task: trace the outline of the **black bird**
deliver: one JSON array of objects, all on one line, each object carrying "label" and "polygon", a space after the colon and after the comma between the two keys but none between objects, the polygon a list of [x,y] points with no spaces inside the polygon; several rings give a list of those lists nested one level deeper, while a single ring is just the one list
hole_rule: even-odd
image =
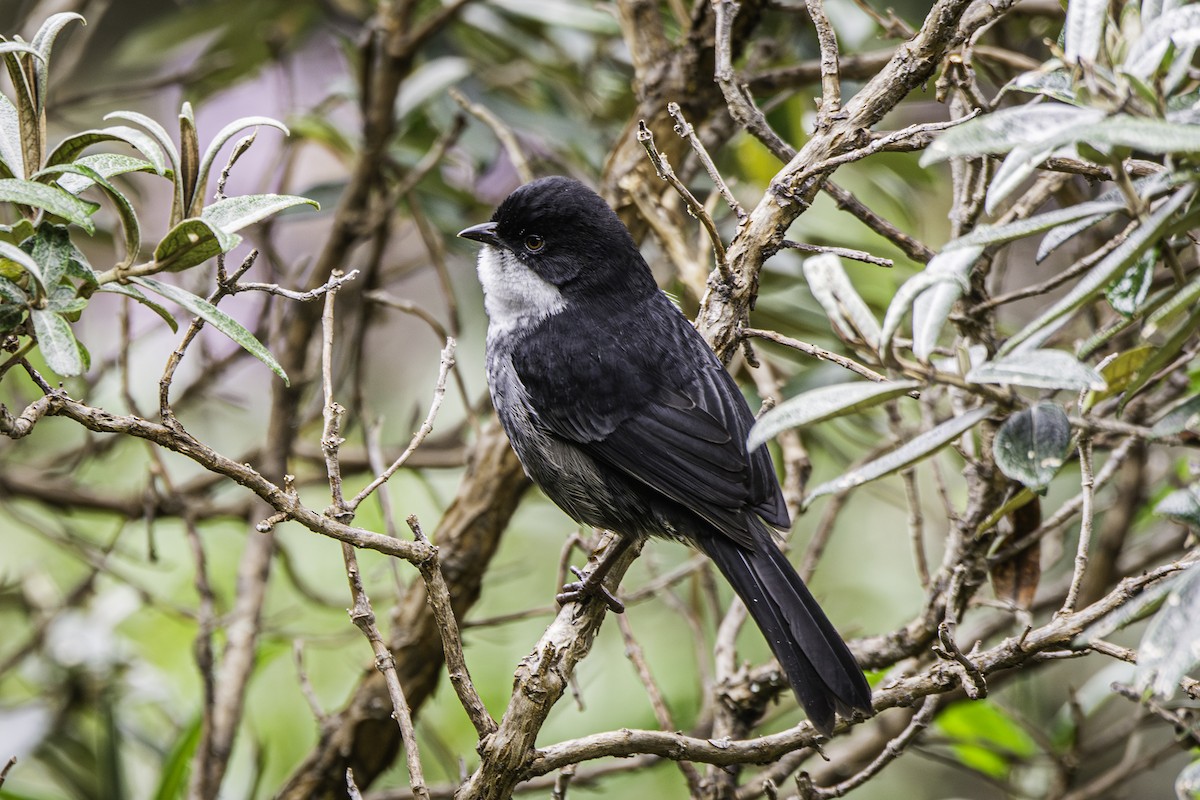
[{"label": "black bird", "polygon": [[828,736],[838,713],[871,712],[871,691],[855,659],[774,540],[772,528],[787,529],[791,523],[767,448],[747,452],[746,438],[755,418],[740,390],[699,333],[660,290],[629,232],[601,197],[576,180],[550,176],[521,186],[502,202],[489,222],[463,229],[458,235],[484,244],[477,263],[489,320],[486,355],[488,381],[494,407],[526,472],[545,494],[578,522],[630,536],[660,535],[691,544],[710,556],[755,618],[815,728]]}]

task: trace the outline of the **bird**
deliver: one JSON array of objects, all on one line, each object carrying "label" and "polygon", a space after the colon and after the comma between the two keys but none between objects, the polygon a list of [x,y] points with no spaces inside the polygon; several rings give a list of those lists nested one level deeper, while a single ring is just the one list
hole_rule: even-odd
[{"label": "bird", "polygon": [[[814,729],[830,737],[837,715],[871,714],[871,689],[856,659],[777,544],[777,529],[790,529],[791,521],[767,446],[750,451],[745,441],[756,418],[735,382],[698,331],[657,284],[632,235],[604,199],[578,180],[552,175],[523,184],[500,203],[489,221],[463,229],[457,236],[482,244],[476,263],[487,315],[486,370],[492,404],[526,473],[545,495],[577,522],[616,533],[626,542],[650,535],[678,540],[705,552],[741,599],[767,640]],[[597,575],[604,563],[560,599],[572,600],[600,586]]]}]

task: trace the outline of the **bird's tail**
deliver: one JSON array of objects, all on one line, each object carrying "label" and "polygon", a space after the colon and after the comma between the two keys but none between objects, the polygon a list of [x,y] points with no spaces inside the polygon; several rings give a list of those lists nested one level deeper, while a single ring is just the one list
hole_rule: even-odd
[{"label": "bird's tail", "polygon": [[765,525],[756,519],[756,548],[752,550],[723,535],[704,537],[700,548],[711,558],[745,604],[784,670],[799,702],[816,729],[827,736],[831,733],[837,712],[848,718],[853,709],[871,713],[871,690],[854,657],[784,554],[778,549]]}]

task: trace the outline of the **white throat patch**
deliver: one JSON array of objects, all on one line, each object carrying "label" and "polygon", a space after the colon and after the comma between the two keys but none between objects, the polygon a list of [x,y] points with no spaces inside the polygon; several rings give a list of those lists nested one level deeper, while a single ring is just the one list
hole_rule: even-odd
[{"label": "white throat patch", "polygon": [[477,271],[485,298],[485,308],[489,318],[489,337],[535,323],[563,309],[565,301],[559,289],[538,275],[506,249],[485,245],[478,254]]}]

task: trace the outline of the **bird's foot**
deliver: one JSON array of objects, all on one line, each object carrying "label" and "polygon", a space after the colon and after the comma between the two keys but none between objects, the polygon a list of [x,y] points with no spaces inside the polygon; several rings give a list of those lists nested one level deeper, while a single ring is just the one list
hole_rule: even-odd
[{"label": "bird's foot", "polygon": [[565,584],[560,593],[556,595],[556,601],[561,605],[573,602],[582,602],[595,597],[602,599],[610,610],[616,613],[622,613],[626,610],[624,604],[602,584],[607,570],[598,568],[585,575],[580,568],[571,565],[570,570],[581,580]]}]

